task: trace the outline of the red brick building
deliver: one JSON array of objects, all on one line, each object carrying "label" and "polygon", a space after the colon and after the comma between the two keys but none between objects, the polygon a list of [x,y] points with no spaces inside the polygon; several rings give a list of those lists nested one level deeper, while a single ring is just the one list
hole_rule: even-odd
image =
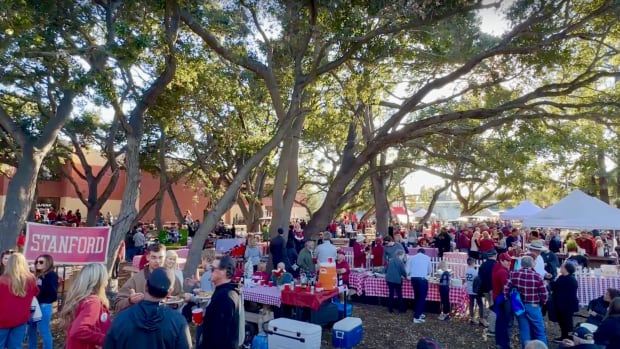
[{"label": "red brick building", "polygon": [[[67,210],[74,210],[79,209],[85,221],[87,209],[79,198],[73,185],[67,178],[62,177],[57,181],[39,181],[38,186],[38,193],[37,206],[42,207],[52,206],[57,209],[63,207]],[[188,210],[192,212],[193,218],[202,220],[205,209],[210,201],[196,184],[184,183],[182,180],[172,185],[177,201],[182,212]],[[159,176],[143,171],[140,190],[136,208],[140,209],[159,191]],[[121,173],[115,188],[110,197],[101,210],[105,214],[110,211],[115,217],[119,214],[125,183],[125,175]],[[164,194],[165,198],[162,210],[162,222],[177,221],[169,195]],[[105,164],[105,160],[96,152],[85,153],[96,175]],[[238,221],[244,219],[239,208],[236,204],[222,217],[226,224],[232,224],[234,218]],[[0,212],[3,212],[6,194],[10,179],[5,176],[0,176]],[[70,165],[66,164],[66,169],[71,173],[75,173],[72,177],[76,181],[81,192],[86,198],[88,191],[87,182],[77,175]],[[296,204],[294,204],[292,218],[308,218],[304,208]],[[150,222],[155,218],[155,204],[144,215],[143,221]],[[263,198],[265,216],[271,216],[271,198]],[[103,191],[109,182],[111,175],[111,171],[101,180],[99,192]],[[75,162],[77,168],[82,171],[79,161],[76,157]]]}]

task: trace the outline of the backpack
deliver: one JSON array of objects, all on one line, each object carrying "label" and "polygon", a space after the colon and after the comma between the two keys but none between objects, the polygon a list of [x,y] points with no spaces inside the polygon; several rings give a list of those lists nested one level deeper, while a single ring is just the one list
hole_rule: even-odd
[{"label": "backpack", "polygon": [[480,294],[481,288],[481,280],[479,275],[477,275],[474,279],[472,283],[472,290],[474,294]]}]

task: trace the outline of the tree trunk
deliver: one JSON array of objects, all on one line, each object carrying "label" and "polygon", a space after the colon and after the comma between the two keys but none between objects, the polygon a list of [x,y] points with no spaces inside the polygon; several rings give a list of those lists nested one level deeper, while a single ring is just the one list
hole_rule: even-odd
[{"label": "tree trunk", "polygon": [[338,171],[331,186],[330,187],[320,208],[312,215],[304,230],[304,236],[307,238],[311,238],[318,232],[323,231],[330,221],[334,214],[344,203],[340,199],[344,195],[348,185],[353,179],[362,166],[360,164],[365,161],[363,157],[359,157],[350,163],[350,166],[341,166]]},{"label": "tree trunk", "polygon": [[407,201],[407,198],[404,190],[401,186],[400,191],[401,189],[401,195],[403,203],[403,207],[405,211],[406,215],[406,224],[408,228],[410,224],[410,222],[409,209]]},{"label": "tree trunk", "polygon": [[87,226],[95,226],[97,221],[97,215],[100,210],[96,210],[89,208],[87,210],[86,222]]},{"label": "tree trunk", "polygon": [[250,158],[237,173],[220,200],[215,205],[212,210],[206,213],[202,223],[195,235],[192,244],[184,270],[184,277],[191,277],[194,273],[200,261],[200,255],[209,232],[211,232],[221,217],[234,203],[239,191],[245,180],[249,175],[252,169],[259,165],[262,160],[284,139],[285,135],[289,134],[294,120],[291,117],[281,122],[280,127],[272,139]]},{"label": "tree trunk", "polygon": [[452,184],[452,182],[449,182],[445,184],[445,185],[434,192],[431,200],[427,208],[427,211],[425,215],[420,219],[419,224],[423,224],[426,223],[431,216],[435,206],[441,194],[442,193],[449,188]]},{"label": "tree trunk", "polygon": [[[155,215],[155,224],[158,231],[163,231],[163,223],[162,214],[163,204],[165,199],[165,195],[161,194],[163,195],[158,195],[156,202]],[[161,187],[162,183],[160,183]],[[165,185],[165,183],[162,184]]]},{"label": "tree trunk", "polygon": [[[391,215],[390,208],[387,197],[386,186],[386,177],[384,171],[377,171],[371,175],[371,179],[376,210],[375,214],[376,218],[376,231],[382,235],[387,235],[390,222],[390,217]],[[383,153],[378,156],[379,160],[379,166],[384,166],[386,161],[384,153]],[[371,170],[375,169],[377,166],[373,160],[369,163]]]},{"label": "tree trunk", "polygon": [[35,152],[34,148],[32,144],[27,144],[22,150],[22,154],[15,172],[8,185],[3,215],[0,221],[0,250],[14,249],[16,245],[16,240],[19,234],[23,229],[33,201],[37,182],[37,178],[42,161],[49,148],[45,151],[41,151]]},{"label": "tree trunk", "polygon": [[[271,236],[276,236],[278,227],[286,230],[290,222],[292,208],[298,187],[298,166],[299,144],[299,138],[305,119],[304,115],[299,115],[295,120],[291,131],[283,141],[283,145],[278,167],[274,181],[274,188],[272,198],[273,210],[272,223],[270,227],[270,232]],[[294,115],[295,110],[290,110],[288,115]],[[287,238],[287,234],[285,234],[285,241]]]},{"label": "tree trunk", "polygon": [[125,170],[126,184],[123,193],[123,198],[118,219],[114,222],[111,234],[108,252],[108,269],[110,269],[114,262],[116,254],[116,250],[126,234],[131,228],[134,220],[137,215],[137,211],[136,206],[140,190],[141,178],[140,162],[139,160],[141,136],[141,122],[137,122],[139,127],[133,127],[139,131],[127,134],[127,145],[125,159]]},{"label": "tree trunk", "polygon": [[608,186],[607,176],[608,176],[606,169],[605,160],[605,153],[603,149],[599,149],[597,153],[597,160],[599,172],[599,186],[600,200],[608,204],[610,203],[609,191]]},{"label": "tree trunk", "polygon": [[184,223],[184,220],[183,213],[180,207],[172,186],[168,186],[167,191],[171,201],[175,215],[179,223]]},{"label": "tree trunk", "polygon": [[[89,187],[89,195],[87,209],[87,226],[96,226],[97,215],[101,210],[103,206],[108,200],[116,187],[120,174],[120,172],[116,165],[110,167],[113,172],[109,181],[101,195],[98,194],[98,187],[101,181],[99,179],[90,177],[94,180],[93,184],[89,179],[88,183]],[[97,177],[103,176],[103,173],[99,173]],[[108,161],[116,161],[114,158]],[[107,171],[107,169],[103,169],[99,171]],[[93,186],[95,190],[90,190]]]}]

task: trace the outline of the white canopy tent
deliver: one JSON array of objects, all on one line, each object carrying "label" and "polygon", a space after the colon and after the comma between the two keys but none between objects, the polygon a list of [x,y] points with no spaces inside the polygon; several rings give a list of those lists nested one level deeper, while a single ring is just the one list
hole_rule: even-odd
[{"label": "white canopy tent", "polygon": [[602,229],[615,230],[620,230],[620,210],[609,205],[596,198],[590,196],[579,190],[575,190],[567,196],[548,208],[543,210],[538,213],[524,219],[523,225],[529,227],[551,227],[582,230]]},{"label": "white canopy tent", "polygon": [[538,206],[528,200],[525,200],[515,207],[504,212],[500,214],[500,218],[504,220],[518,220],[522,221],[527,217],[529,217],[543,210]]},{"label": "white canopy tent", "polygon": [[[417,219],[421,218],[426,215],[428,211],[426,209],[422,208],[413,213],[413,217]],[[434,217],[433,218],[437,216],[435,213],[431,213],[430,217]]]}]

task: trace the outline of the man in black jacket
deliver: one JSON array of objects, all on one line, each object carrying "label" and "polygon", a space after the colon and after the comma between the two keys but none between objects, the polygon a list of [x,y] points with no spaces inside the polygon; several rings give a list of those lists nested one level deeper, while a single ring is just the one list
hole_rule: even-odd
[{"label": "man in black jacket", "polygon": [[272,260],[273,266],[277,266],[280,262],[284,262],[288,267],[288,260],[286,252],[286,243],[283,237],[284,232],[282,228],[278,228],[278,235],[271,239],[269,247],[270,253]]},{"label": "man in black jacket", "polygon": [[[489,308],[492,307],[495,295],[492,295],[492,271],[496,262],[497,254],[496,250],[491,250],[487,252],[487,259],[480,265],[478,275],[480,279],[480,289],[479,294],[485,297]],[[488,326],[488,336],[495,336],[495,325],[496,315],[494,311],[485,310],[487,317],[487,322],[483,318],[479,319],[482,325]]]},{"label": "man in black jacket", "polygon": [[210,302],[205,310],[203,324],[203,331],[201,339],[201,343],[198,343],[198,348],[203,349],[236,349],[240,346],[239,339],[239,331],[240,327],[239,322],[239,307],[243,307],[241,300],[239,286],[231,281],[235,270],[235,261],[229,256],[225,256],[220,259],[214,260],[211,265],[213,269],[211,279],[216,287]]}]

